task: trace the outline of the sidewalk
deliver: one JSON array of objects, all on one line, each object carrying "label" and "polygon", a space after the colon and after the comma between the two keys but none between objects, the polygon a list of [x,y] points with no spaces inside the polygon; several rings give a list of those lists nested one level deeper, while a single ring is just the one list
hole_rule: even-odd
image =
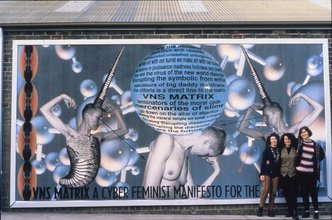
[{"label": "sidewalk", "polygon": [[[244,215],[148,215],[143,215],[139,214],[135,215],[121,214],[110,214],[106,213],[98,214],[93,213],[93,214],[67,213],[58,213],[54,212],[46,213],[38,213],[16,212],[1,212],[1,220],[37,220],[41,219],[46,220],[86,220],[84,219],[93,220],[178,220],[197,220],[195,219],[204,220],[210,220],[219,219],[232,220],[259,219],[263,220],[268,219],[278,220],[293,219],[291,218],[287,218],[283,215],[278,215],[274,217],[269,217],[265,216],[261,217]],[[320,219],[332,219],[330,215],[320,216]],[[313,215],[311,217],[306,219],[313,219]]]}]

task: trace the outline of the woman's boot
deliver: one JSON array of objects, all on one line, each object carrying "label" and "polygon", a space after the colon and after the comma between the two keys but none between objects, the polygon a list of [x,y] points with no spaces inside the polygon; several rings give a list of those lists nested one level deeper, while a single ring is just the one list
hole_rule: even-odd
[{"label": "woman's boot", "polygon": [[259,217],[263,216],[263,208],[262,207],[258,207],[260,208],[256,211],[256,215]]}]

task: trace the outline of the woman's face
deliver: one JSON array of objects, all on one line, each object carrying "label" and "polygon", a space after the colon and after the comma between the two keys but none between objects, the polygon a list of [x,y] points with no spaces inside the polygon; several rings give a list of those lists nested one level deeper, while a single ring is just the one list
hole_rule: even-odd
[{"label": "woman's face", "polygon": [[303,140],[309,140],[310,139],[308,131],[304,129],[302,129],[300,135]]},{"label": "woman's face", "polygon": [[273,147],[277,147],[278,140],[277,137],[273,136],[270,137],[271,146]]},{"label": "woman's face", "polygon": [[286,147],[290,147],[291,145],[291,139],[287,136],[285,135],[283,140]]}]

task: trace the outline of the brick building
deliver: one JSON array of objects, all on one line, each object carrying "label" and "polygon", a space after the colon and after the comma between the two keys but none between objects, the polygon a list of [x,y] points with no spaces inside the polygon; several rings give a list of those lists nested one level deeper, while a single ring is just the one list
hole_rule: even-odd
[{"label": "brick building", "polygon": [[[57,42],[80,42],[86,40],[100,42],[120,42],[131,41],[135,44],[142,41],[146,44],[151,41],[180,42],[202,42],[207,45],[209,41],[214,42],[222,41],[231,42],[262,42],[271,40],[302,41],[313,39],[322,39],[327,41],[327,55],[323,58],[328,58],[327,73],[329,77],[324,76],[330,87],[331,83],[327,80],[331,75],[332,64],[331,23],[331,2],[322,0],[302,0],[282,1],[272,0],[267,2],[263,0],[215,1],[179,1],[28,1],[2,1],[0,9],[1,47],[1,70],[2,80],[0,80],[1,90],[1,137],[2,144],[1,153],[1,208],[8,211],[25,210],[29,205],[16,209],[12,207],[11,194],[12,183],[11,168],[11,162],[16,159],[12,156],[13,140],[13,126],[13,90],[14,70],[13,66],[16,42],[36,42],[40,47],[43,41],[48,43]],[[211,203],[166,203],[161,205],[157,203],[152,203],[145,205],[131,203],[127,206],[125,203],[114,205],[96,205],[85,207],[78,205],[74,209],[65,205],[55,206],[46,205],[47,210],[69,212],[73,210],[83,212],[141,213],[166,214],[252,214],[257,207],[257,199],[249,202]],[[320,206],[322,214],[331,214],[331,197],[327,197]],[[281,199],[276,206],[281,212],[285,211],[284,204]],[[331,148],[331,140],[327,140],[327,148]],[[39,211],[43,205],[37,205],[34,210]],[[324,95],[331,98],[331,90]],[[332,158],[327,158],[329,166]],[[324,104],[330,107],[330,102]]]}]

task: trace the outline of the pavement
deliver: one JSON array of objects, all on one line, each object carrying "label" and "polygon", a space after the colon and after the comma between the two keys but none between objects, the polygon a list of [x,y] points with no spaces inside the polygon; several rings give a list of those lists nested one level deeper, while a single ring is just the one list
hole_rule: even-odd
[{"label": "pavement", "polygon": [[[169,215],[145,214],[147,215],[139,214],[125,214],[95,213],[84,214],[82,213],[58,213],[54,212],[44,213],[15,212],[14,212],[1,212],[1,220],[37,220],[39,219],[48,220],[103,220],[107,219],[108,220],[165,220],[213,220],[217,219],[234,220],[259,219],[263,220],[267,219],[280,220],[290,220],[293,218],[287,218],[283,215],[277,215],[274,217],[269,217],[265,216],[261,217],[245,215]],[[320,216],[320,219],[327,219],[332,220],[331,215]],[[313,215],[312,217],[305,219],[313,219]]]}]

